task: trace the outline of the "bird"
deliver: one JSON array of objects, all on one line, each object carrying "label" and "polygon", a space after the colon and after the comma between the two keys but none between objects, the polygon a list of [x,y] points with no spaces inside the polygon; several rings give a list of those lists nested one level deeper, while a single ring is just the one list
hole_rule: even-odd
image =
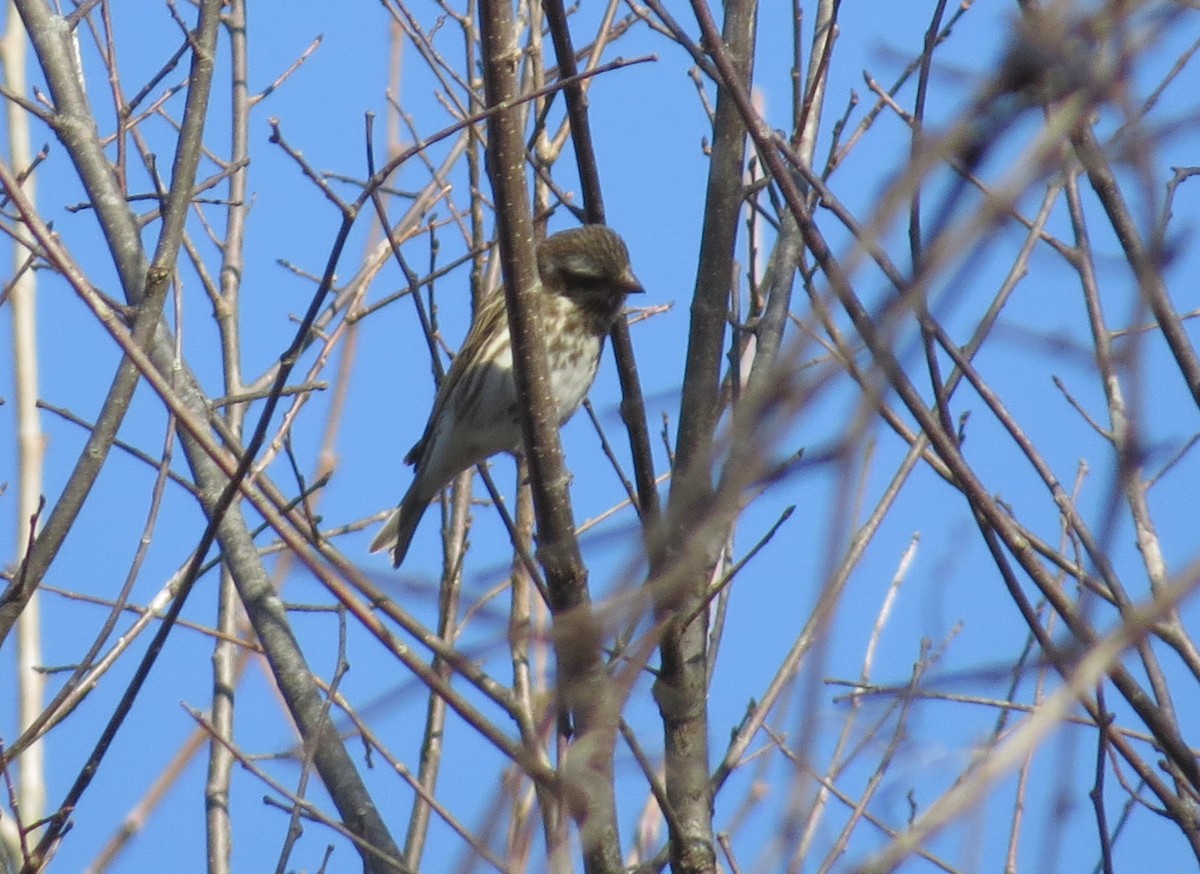
[{"label": "bird", "polygon": [[[413,480],[398,506],[371,543],[370,552],[390,551],[394,568],[403,563],[419,523],[430,502],[461,472],[501,452],[520,454],[523,443],[504,290],[496,289],[482,301],[466,338],[437,391],[423,435],[403,459],[416,470]],[[536,257],[540,285],[532,300],[531,318],[538,320],[547,351],[551,398],[560,428],[579,409],[595,378],[605,338],[622,311],[627,294],[645,292],[632,269],[627,248],[620,236],[604,225],[591,224],[550,235],[537,246]]]}]

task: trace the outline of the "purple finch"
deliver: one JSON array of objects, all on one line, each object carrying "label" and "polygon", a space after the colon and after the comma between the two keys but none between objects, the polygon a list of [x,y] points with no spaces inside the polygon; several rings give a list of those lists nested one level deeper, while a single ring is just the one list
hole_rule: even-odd
[{"label": "purple finch", "polygon": [[[471,329],[437,392],[424,434],[403,460],[416,468],[414,479],[399,505],[370,545],[370,552],[390,550],[396,568],[403,561],[420,520],[430,502],[462,471],[500,452],[520,452],[523,442],[504,294],[497,289],[480,306]],[[560,427],[576,412],[594,381],[605,337],[620,314],[627,294],[644,291],[632,271],[626,246],[618,235],[602,225],[591,225],[551,235],[537,247],[537,265],[541,283],[532,315],[545,339],[550,376],[550,390]]]}]

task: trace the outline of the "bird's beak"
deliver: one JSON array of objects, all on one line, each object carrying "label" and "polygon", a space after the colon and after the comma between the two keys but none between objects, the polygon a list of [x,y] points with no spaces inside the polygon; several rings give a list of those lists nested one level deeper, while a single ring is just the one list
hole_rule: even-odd
[{"label": "bird's beak", "polygon": [[618,286],[623,292],[635,294],[644,293],[645,289],[641,283],[631,271],[626,270],[619,279]]}]

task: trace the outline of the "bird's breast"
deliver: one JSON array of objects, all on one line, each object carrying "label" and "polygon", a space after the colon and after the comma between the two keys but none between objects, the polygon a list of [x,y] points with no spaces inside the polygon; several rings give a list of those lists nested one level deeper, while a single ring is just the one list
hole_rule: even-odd
[{"label": "bird's breast", "polygon": [[588,337],[571,348],[549,353],[551,390],[560,424],[565,423],[579,407],[590,389],[597,372],[602,341],[598,338]]}]

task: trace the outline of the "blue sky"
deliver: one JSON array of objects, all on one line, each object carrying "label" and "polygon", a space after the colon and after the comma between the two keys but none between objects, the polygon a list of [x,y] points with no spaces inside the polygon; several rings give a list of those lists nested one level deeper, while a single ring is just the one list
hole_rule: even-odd
[{"label": "blue sky", "polygon": [[[256,110],[251,129],[253,198],[242,297],[247,375],[270,365],[289,342],[313,285],[279,266],[277,258],[319,274],[336,231],[339,216],[268,137],[270,116],[314,167],[365,178],[363,113],[376,112],[381,147],[388,57],[387,16],[377,3],[256,5],[251,11],[251,88],[264,89],[319,34],[324,38],[314,56]],[[682,51],[636,26],[609,56],[658,53],[658,60],[602,76],[591,89],[591,109],[609,222],[626,238],[649,304],[673,302],[673,309],[633,328],[652,435],[667,416],[673,440],[707,169],[701,148],[708,126]],[[812,678],[857,678],[872,624],[901,556],[916,532],[921,544],[877,653],[874,680],[906,683],[923,637],[946,650],[929,684],[950,691],[1002,695],[1023,630],[961,498],[921,467],[857,569],[824,643],[807,663]],[[741,517],[737,545],[748,549],[792,503],[799,509],[735,584],[710,703],[714,762],[751,698],[759,695],[815,603],[830,545],[845,533],[830,511],[856,477],[810,464],[773,488]],[[1079,501],[1090,523],[1100,529],[1115,473],[1109,452],[1050,382],[1054,374],[1096,415],[1103,414],[1077,282],[1058,256],[1042,246],[978,364],[1070,489],[1081,456],[1093,464]],[[364,320],[338,446],[336,472],[319,505],[326,525],[342,525],[392,506],[409,481],[398,460],[420,433],[432,391],[427,355],[407,300]],[[204,710],[210,693],[208,638],[179,629],[77,815],[57,869],[80,869],[167,761],[193,725],[179,702]],[[1086,797],[1095,733],[1067,727],[1038,753],[1021,858],[1024,870],[1088,871],[1097,857]],[[118,589],[144,523],[153,471],[115,453],[47,582],[106,597]],[[910,789],[922,809],[945,789],[995,723],[993,709],[926,702],[915,707],[900,758],[871,810],[898,825],[907,820]],[[43,273],[39,310],[43,398],[93,417],[117,362],[115,347],[68,289]],[[929,4],[846,3],[819,155],[851,88],[868,104],[862,70],[889,84],[919,49]],[[365,635],[353,634],[343,692],[363,708],[394,752],[414,767],[423,690]],[[977,1],[936,59],[929,116],[934,127],[954,122],[998,60],[1012,5]],[[1056,541],[1054,504],[977,398],[964,389],[953,410],[971,412],[966,453],[986,483],[1045,538]],[[203,766],[195,762],[118,867],[149,871],[170,856],[181,871],[203,870]],[[965,341],[1022,241],[1021,229],[1001,224],[934,292],[933,307],[957,338]],[[1195,432],[1195,411],[1158,338],[1148,338],[1141,391],[1151,470]],[[907,134],[887,112],[830,182],[856,215],[867,216],[908,155]],[[402,573],[365,554],[372,529],[344,538],[338,545],[384,581],[414,614],[433,622],[438,561],[436,512],[429,513]],[[90,214],[60,208],[82,198],[54,142],[38,195],[56,228],[106,292],[118,292]],[[497,754],[451,719],[442,786],[449,804],[476,828],[493,797]],[[50,803],[63,794],[135,664],[127,657],[51,741]],[[747,766],[717,799],[718,828],[757,778],[769,781],[773,795],[737,840],[746,861],[784,871],[768,847],[787,811],[788,767],[777,756],[764,775]],[[277,857],[287,818],[261,804],[264,786],[243,773],[234,788],[235,850],[235,870],[260,870]],[[163,10],[114,8],[125,88],[134,92],[176,44],[173,26]],[[1004,851],[1013,790],[1009,784],[931,848],[968,870],[986,867]],[[199,535],[200,514],[191,499],[173,487],[133,599],[143,604],[183,560]],[[578,520],[603,512],[621,493],[582,414],[563,430]],[[1194,559],[1194,461],[1186,460],[1151,496],[1172,571]],[[292,731],[259,665],[252,665],[239,692],[238,743],[258,753],[288,748]],[[790,26],[783,3],[765,10],[757,73],[769,121],[786,129]],[[773,724],[802,746],[806,717],[817,731],[809,750],[821,764],[847,713],[838,689],[819,688],[816,713],[803,677]],[[596,593],[624,585],[638,539],[628,510],[582,539]],[[843,377],[798,416],[779,452],[825,445],[839,436],[858,393]],[[46,663],[70,664],[101,622],[100,608],[46,597]],[[209,305],[191,271],[184,271],[184,346],[204,383],[220,394]],[[1117,848],[1127,866],[1152,850],[1161,870],[1182,870],[1190,857],[1180,836],[1140,809]],[[482,508],[476,514],[466,592],[478,596],[503,577],[500,524]],[[1181,249],[1167,276],[1181,310],[1194,308],[1196,197],[1183,186],[1176,207]],[[449,120],[431,100],[431,82],[408,45],[396,98],[426,134]],[[1111,321],[1125,323],[1133,287],[1116,246],[1097,218],[1093,227]],[[54,500],[84,440],[81,430],[47,414],[47,496]],[[153,454],[160,451],[164,421],[160,402],[143,386],[120,436]],[[330,675],[337,630],[333,615],[293,615],[315,671]],[[475,621],[463,643],[505,674],[503,600]],[[891,433],[876,427],[863,491],[868,512],[905,449]],[[456,273],[437,287],[447,340],[456,343],[466,328],[466,278]],[[410,799],[383,767],[366,773],[394,833],[402,836]],[[624,461],[615,371],[606,359],[591,397]],[[325,425],[327,394],[308,405],[293,434],[298,458],[312,459]],[[1196,35],[1180,26],[1138,72],[1143,94]],[[1037,123],[1032,117],[997,143],[984,175],[999,178],[1023,150]],[[1140,594],[1143,573],[1127,522],[1110,533],[1118,570]],[[1158,122],[1189,119],[1196,75],[1190,67],[1164,95]],[[1164,140],[1152,160],[1158,169],[1194,161],[1195,134],[1187,127]],[[462,857],[462,846],[435,824],[427,870],[447,870]],[[653,743],[657,718],[646,681],[635,692],[627,715]],[[315,870],[327,836],[310,824],[292,866]],[[185,615],[211,624],[216,577],[200,581]],[[224,57],[210,120],[210,142],[225,148]],[[864,301],[877,304],[892,293],[883,278],[864,267],[854,278]],[[298,604],[329,600],[306,575],[292,573],[285,596]],[[0,544],[12,555],[15,497],[0,496]],[[627,841],[645,792],[626,788],[620,798]],[[369,237],[363,218],[338,273],[347,278]],[[371,286],[371,301],[398,290],[403,278],[391,267]],[[438,260],[445,264],[462,250],[453,228],[446,228]],[[911,329],[899,339],[916,380],[921,372]],[[951,176],[933,179],[924,203],[931,216]],[[12,644],[5,643],[0,700],[12,689]],[[863,826],[841,871],[873,847]],[[424,181],[416,162],[392,180],[402,189]],[[0,451],[0,480],[15,486],[13,453]],[[94,50],[84,49],[94,92],[104,94]],[[1195,691],[1180,684],[1177,709],[1195,712]],[[512,464],[496,461],[497,482],[511,494]],[[0,434],[13,435],[12,403],[0,406]],[[885,236],[893,252],[905,252],[903,226]],[[332,870],[352,870],[349,848],[340,846]],[[827,847],[843,818],[839,811],[817,841]],[[420,242],[405,252],[419,269],[428,257]],[[848,238],[825,216],[830,240],[844,248]],[[169,144],[158,121],[159,162],[166,167]],[[1069,234],[1061,204],[1049,228]],[[636,767],[622,751],[617,771],[631,777]],[[0,331],[0,360],[9,360],[10,334]],[[847,787],[863,784],[866,765],[847,775]],[[14,737],[13,716],[4,714],[0,737]],[[1122,800],[1110,773],[1111,817]],[[665,450],[655,436],[658,470],[666,469]],[[1042,193],[1037,188],[1020,203],[1031,211]],[[560,210],[551,228],[569,227],[572,219]],[[422,23],[433,28],[437,12],[425,8]],[[290,486],[284,463],[271,473]],[[293,766],[274,771],[294,783]]]}]

